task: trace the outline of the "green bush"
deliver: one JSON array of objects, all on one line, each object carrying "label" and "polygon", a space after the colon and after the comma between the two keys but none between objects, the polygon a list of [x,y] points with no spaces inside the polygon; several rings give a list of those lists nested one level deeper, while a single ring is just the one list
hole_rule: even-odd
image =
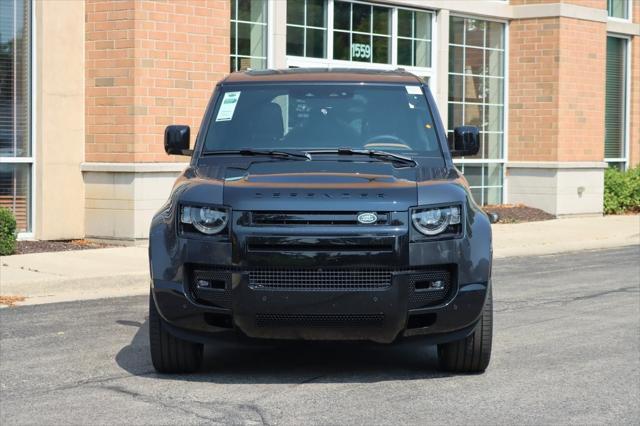
[{"label": "green bush", "polygon": [[604,214],[618,214],[628,212],[635,212],[640,211],[640,165],[623,172],[616,168],[610,167],[605,171],[604,194]]},{"label": "green bush", "polygon": [[6,208],[0,207],[0,255],[5,256],[13,254],[16,246],[16,221],[11,211]]}]

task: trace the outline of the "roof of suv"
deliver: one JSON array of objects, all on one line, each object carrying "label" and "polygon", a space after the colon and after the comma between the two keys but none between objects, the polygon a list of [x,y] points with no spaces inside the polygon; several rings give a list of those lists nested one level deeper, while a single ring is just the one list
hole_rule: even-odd
[{"label": "roof of suv", "polygon": [[381,70],[361,69],[339,68],[292,68],[294,69],[272,70],[274,69],[262,70],[252,70],[241,72],[235,72],[227,76],[221,83],[250,83],[293,82],[357,82],[411,84],[422,83],[423,81],[416,76],[401,69],[395,70]]}]

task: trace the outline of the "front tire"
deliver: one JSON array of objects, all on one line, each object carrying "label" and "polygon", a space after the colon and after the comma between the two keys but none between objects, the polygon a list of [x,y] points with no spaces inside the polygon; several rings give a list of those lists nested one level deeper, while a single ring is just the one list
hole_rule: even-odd
[{"label": "front tire", "polygon": [[198,371],[202,365],[203,351],[203,345],[178,338],[170,334],[167,330],[161,317],[158,312],[152,295],[150,295],[149,302],[149,327],[150,349],[153,366],[158,373],[192,373]]},{"label": "front tire", "polygon": [[457,341],[438,345],[438,356],[441,368],[447,371],[459,373],[483,373],[489,364],[491,355],[492,339],[492,326],[493,316],[491,287],[489,287],[487,296],[480,320],[473,333],[465,338]]}]

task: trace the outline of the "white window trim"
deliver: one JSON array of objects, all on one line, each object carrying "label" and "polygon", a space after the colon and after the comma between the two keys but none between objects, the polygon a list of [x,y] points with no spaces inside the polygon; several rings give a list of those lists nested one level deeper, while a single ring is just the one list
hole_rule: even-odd
[{"label": "white window trim", "polygon": [[[484,132],[487,133],[503,133],[502,159],[463,159],[457,158],[453,159],[454,165],[461,164],[502,164],[502,204],[508,204],[508,178],[507,174],[508,152],[508,134],[509,128],[508,123],[509,117],[508,113],[509,107],[509,62],[509,20],[490,18],[460,13],[455,13],[452,11],[449,16],[449,19],[456,17],[468,19],[476,19],[486,21],[496,22],[504,24],[504,53],[503,57],[504,63],[504,77],[498,77],[490,76],[493,78],[502,78],[504,82],[503,96],[504,96],[503,104],[494,104],[501,105],[503,109],[503,132]],[[490,188],[501,187],[498,185],[489,185],[485,186],[470,186],[470,188]],[[447,46],[447,58],[450,45],[462,47],[464,46],[449,42]],[[448,130],[448,123],[443,123],[444,128]],[[447,109],[449,104],[447,93]],[[501,50],[488,48],[487,50]],[[447,71],[447,80],[450,73]],[[484,173],[481,180],[484,182]],[[461,102],[451,102],[454,103],[463,103]],[[459,73],[451,73],[456,75]]]},{"label": "white window trim", "polygon": [[607,16],[608,20],[616,21],[621,22],[628,23],[632,22],[633,18],[633,0],[628,0],[627,18],[622,18],[610,16],[608,14],[608,6],[609,0],[607,0]]},{"label": "white window trim", "polygon": [[[326,58],[314,58],[286,55],[286,63],[287,67],[295,66],[298,67],[338,67],[361,68],[388,70],[401,68],[407,71],[420,76],[429,78],[429,85],[433,92],[435,92],[437,83],[434,77],[437,63],[436,12],[430,9],[418,9],[420,8],[374,3],[355,0],[344,0],[349,2],[390,8],[391,12],[391,29],[389,37],[391,41],[391,64],[386,64],[372,63],[342,60],[333,59],[333,36],[334,0],[327,0],[327,39]],[[431,67],[418,67],[402,65],[397,65],[397,47],[395,41],[397,41],[397,13],[398,9],[425,12],[431,14]]]},{"label": "white window trim", "polygon": [[37,218],[35,205],[36,203],[36,162],[37,156],[35,142],[37,140],[36,133],[37,128],[36,123],[36,82],[34,76],[37,75],[34,71],[36,68],[36,50],[35,46],[36,40],[36,21],[35,17],[36,9],[36,0],[30,0],[30,35],[29,39],[30,59],[29,79],[30,83],[30,104],[29,109],[30,131],[29,138],[30,156],[24,157],[0,157],[0,164],[30,164],[29,208],[27,213],[28,217],[29,231],[24,232],[20,232],[16,235],[18,240],[28,240],[34,238]]},{"label": "white window trim", "polygon": [[[235,8],[236,19],[230,19],[230,25],[235,25],[235,35],[236,33],[234,49],[235,53],[232,52],[229,56],[231,61],[234,58],[243,58],[264,60],[266,68],[270,68],[273,56],[272,51],[272,44],[270,41],[274,38],[273,27],[274,29],[273,21],[274,17],[272,11],[273,7],[270,7],[269,2],[265,2],[266,12],[266,22],[261,22],[247,21],[238,19],[238,4],[236,1]],[[266,36],[264,42],[266,44],[266,48],[264,51],[266,56],[242,55],[238,54],[238,24],[260,25],[266,28]],[[236,72],[235,68],[232,72]]]},{"label": "white window trim", "polygon": [[631,87],[632,57],[632,38],[626,35],[622,35],[613,33],[607,33],[607,37],[613,37],[626,40],[625,45],[625,93],[624,132],[624,141],[623,145],[624,153],[624,157],[614,158],[604,158],[603,162],[612,163],[622,163],[623,167],[623,170],[627,170],[629,166],[630,138],[630,134],[631,128],[630,124],[631,96]]}]

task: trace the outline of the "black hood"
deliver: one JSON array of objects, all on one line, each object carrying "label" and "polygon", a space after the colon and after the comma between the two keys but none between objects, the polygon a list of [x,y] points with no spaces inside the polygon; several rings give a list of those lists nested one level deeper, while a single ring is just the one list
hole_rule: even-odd
[{"label": "black hood", "polygon": [[353,157],[348,160],[320,160],[308,161],[286,160],[258,160],[254,159],[241,163],[217,162],[212,166],[202,165],[195,170],[197,177],[204,180],[213,180],[223,184],[223,204],[231,207],[235,210],[306,211],[402,211],[416,205],[418,200],[417,187],[418,182],[446,177],[447,170],[442,167],[440,161],[427,165],[422,162],[416,167],[396,167],[391,163],[375,160],[354,161]]}]

